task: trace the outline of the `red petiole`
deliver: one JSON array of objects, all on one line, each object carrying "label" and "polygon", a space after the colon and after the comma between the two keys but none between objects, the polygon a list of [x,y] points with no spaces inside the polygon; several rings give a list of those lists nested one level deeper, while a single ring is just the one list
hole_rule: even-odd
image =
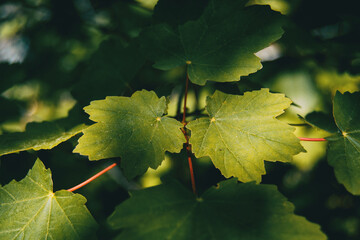
[{"label": "red petiole", "polygon": [[118,164],[116,163],[115,163],[111,165],[101,171],[90,178],[74,187],[67,190],[67,191],[72,192],[79,189],[80,188],[86,185],[94,180],[100,176],[113,168]]},{"label": "red petiole", "polygon": [[186,140],[186,143],[185,143],[188,159],[189,168],[191,180],[193,194],[197,195],[194,173],[193,168],[191,154],[192,154],[191,149],[191,147],[189,143],[189,137],[186,131],[186,128],[185,128],[187,124],[186,119],[186,115],[187,97],[188,93],[189,79],[188,74],[186,74],[186,82],[184,99],[183,114],[182,123],[184,126],[182,129],[182,131]]},{"label": "red petiole", "polygon": [[322,138],[305,138],[299,137],[300,141],[326,141],[326,139]]},{"label": "red petiole", "polygon": [[[183,128],[182,130],[186,139],[186,148],[188,155],[188,161],[191,179],[193,193],[196,195],[197,193],[196,189],[194,173],[192,164],[191,153],[191,148],[189,144],[189,139],[185,129]],[[114,163],[101,171],[90,178],[74,187],[67,190],[67,191],[72,192],[79,189],[84,186],[91,182],[102,175],[116,166],[117,166],[117,163]],[[326,141],[326,139],[322,138],[303,138],[299,137],[300,141]],[[184,113],[185,113],[186,106],[187,88],[186,89],[185,93],[184,106]],[[184,115],[186,118],[186,114],[184,114],[183,115],[183,123],[185,128],[186,123],[184,120]],[[187,84],[186,86],[188,86],[188,82]],[[188,77],[187,80],[188,81]]]},{"label": "red petiole", "polygon": [[[192,155],[191,148],[191,147],[189,143],[189,137],[187,133],[185,128],[187,124],[186,119],[186,109],[188,90],[189,82],[189,78],[187,73],[186,76],[186,82],[184,100],[183,113],[182,124],[185,126],[181,129],[183,133],[186,140],[185,144],[188,157],[188,161],[191,180],[193,194],[197,195],[195,180],[193,167],[192,162],[191,153]],[[79,189],[84,186],[91,182],[102,175],[116,166],[117,166],[117,163],[114,163],[101,171],[90,178],[74,187],[67,190],[67,191],[72,192]],[[322,138],[307,138],[299,137],[300,142],[301,141],[326,141],[326,139]]]}]

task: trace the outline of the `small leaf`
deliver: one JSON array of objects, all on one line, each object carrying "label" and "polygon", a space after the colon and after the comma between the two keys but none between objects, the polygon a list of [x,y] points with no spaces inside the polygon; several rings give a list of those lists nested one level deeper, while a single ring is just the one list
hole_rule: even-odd
[{"label": "small leaf", "polygon": [[285,98],[283,94],[270,94],[268,89],[262,89],[258,91],[247,92],[242,96],[231,95],[216,91],[213,96],[207,99],[207,104],[206,109],[209,115],[207,118],[201,118],[191,122],[187,126],[191,131],[191,135],[190,142],[195,156],[199,158],[205,156],[209,156],[215,165],[225,177],[235,176],[244,182],[254,181],[261,182],[261,175],[265,174],[264,160],[288,162],[292,160],[292,156],[300,152],[305,151],[301,145],[298,138],[293,134],[295,128],[288,125],[274,118],[282,113],[291,105],[291,99]]},{"label": "small leaf", "polygon": [[141,36],[144,52],[148,52],[149,56],[155,63],[154,67],[163,70],[168,70],[178,66],[187,64],[189,77],[192,82],[199,85],[205,85],[206,81],[226,82],[235,81],[239,81],[240,76],[245,76],[262,68],[259,58],[253,54],[268,46],[273,42],[280,38],[283,32],[281,27],[282,23],[282,18],[280,14],[271,10],[269,6],[255,6],[245,7],[247,0],[211,0],[200,18],[195,21],[189,21],[182,25],[176,27],[165,24],[161,24],[155,25],[147,29]]},{"label": "small leaf", "polygon": [[305,118],[306,121],[312,125],[319,128],[331,133],[334,133],[338,131],[338,129],[336,125],[332,116],[321,112],[312,112],[308,114],[307,114]]},{"label": "small leaf", "polygon": [[42,162],[38,159],[32,168],[24,179],[18,182],[14,180],[7,185],[0,187],[0,239],[6,240],[11,239],[84,239],[93,238],[97,225],[90,213],[85,205],[86,199],[79,194],[74,194],[65,190],[61,190],[53,193],[53,186],[50,170],[46,170]]},{"label": "small leaf", "polygon": [[134,93],[131,97],[108,97],[104,100],[94,101],[83,109],[90,115],[90,119],[97,123],[84,130],[84,135],[79,139],[79,143],[74,152],[89,156],[89,160],[97,160],[115,157],[121,157],[121,164],[125,174],[130,178],[143,173],[150,167],[156,169],[165,158],[165,152],[180,152],[186,139],[180,129],[183,125],[174,119],[165,116],[167,109],[167,102],[165,97],[158,98],[154,92],[143,90]]},{"label": "small leaf", "polygon": [[37,123],[35,122],[27,124],[25,132],[12,133],[0,135],[0,156],[3,155],[32,149],[37,151],[43,149],[51,149],[61,143],[82,132],[83,129],[87,127],[86,125],[82,124],[76,126],[69,129],[65,127],[66,125],[61,120],[56,122],[45,122]]},{"label": "small leaf", "polygon": [[336,124],[341,132],[333,135],[327,138],[329,142],[327,155],[329,164],[334,168],[336,177],[340,183],[344,184],[347,190],[353,194],[360,195],[360,92],[352,93],[346,92],[343,94],[337,92],[334,99],[333,108],[333,112]]},{"label": "small leaf", "polygon": [[238,184],[235,178],[220,183],[218,188],[210,188],[200,198],[196,198],[191,192],[178,183],[174,182],[155,187],[133,192],[131,197],[117,207],[113,214],[107,220],[113,229],[123,229],[117,239],[138,240],[161,240],[165,239],[180,240],[231,240],[235,239],[254,240],[323,240],[327,237],[321,232],[319,225],[308,222],[305,218],[295,215],[293,205],[289,202],[279,193],[274,185],[257,185],[253,183]]}]

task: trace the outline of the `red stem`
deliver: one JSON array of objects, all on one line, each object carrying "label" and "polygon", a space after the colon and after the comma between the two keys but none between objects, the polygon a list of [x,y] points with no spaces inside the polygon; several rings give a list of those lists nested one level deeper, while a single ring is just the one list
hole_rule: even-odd
[{"label": "red stem", "polygon": [[186,83],[184,97],[183,115],[182,122],[185,127],[187,123],[186,122],[186,114],[187,98],[188,93],[189,79],[188,74],[186,74]]},{"label": "red stem", "polygon": [[188,162],[190,173],[191,178],[192,190],[195,195],[197,195],[196,187],[195,182],[195,180],[193,168],[192,161],[190,153],[188,156]]},{"label": "red stem", "polygon": [[100,176],[113,168],[118,164],[116,163],[115,163],[111,165],[101,171],[90,178],[74,187],[67,190],[67,191],[72,192],[86,185],[94,180]]},{"label": "red stem", "polygon": [[299,137],[300,141],[326,141],[326,139],[322,138],[303,138]]},{"label": "red stem", "polygon": [[191,150],[191,146],[189,143],[189,138],[186,131],[186,124],[187,126],[186,117],[186,113],[187,97],[188,93],[189,79],[188,74],[186,74],[186,82],[184,99],[183,114],[182,124],[185,126],[182,129],[182,131],[186,140],[186,144],[185,144],[188,157],[188,161],[190,174],[191,180],[192,190],[195,195],[197,195],[194,173],[191,155],[192,154]]}]

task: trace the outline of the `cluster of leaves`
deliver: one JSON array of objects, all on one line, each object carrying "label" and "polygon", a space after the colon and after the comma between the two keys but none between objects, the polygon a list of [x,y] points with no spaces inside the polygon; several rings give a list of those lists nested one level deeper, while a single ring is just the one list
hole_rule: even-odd
[{"label": "cluster of leaves", "polygon": [[[263,68],[260,59],[255,54],[280,38],[286,32],[283,43],[290,55],[310,57],[323,54],[320,50],[310,49],[305,53],[294,53],[288,50],[294,43],[287,43],[293,36],[297,15],[295,10],[292,20],[255,1],[239,0],[184,1],[180,3],[165,1],[157,2],[154,14],[132,1],[104,2],[92,1],[89,6],[77,6],[68,1],[61,3],[17,3],[20,10],[5,18],[7,22],[20,16],[38,16],[42,6],[52,13],[59,13],[58,7],[65,9],[69,16],[50,16],[28,22],[27,30],[32,40],[43,34],[47,37],[31,46],[23,64],[0,64],[4,79],[0,86],[5,101],[10,101],[11,87],[27,80],[39,81],[46,90],[38,97],[37,102],[54,100],[53,92],[70,91],[77,103],[64,119],[27,124],[23,132],[12,133],[6,126],[6,118],[1,118],[0,155],[6,155],[30,150],[31,156],[39,157],[46,163],[47,159],[41,155],[49,149],[53,151],[68,143],[71,147],[70,169],[77,152],[87,160],[121,159],[119,164],[129,190],[129,181],[144,174],[149,168],[156,169],[162,164],[167,153],[180,153],[185,147],[190,157],[210,158],[222,179],[231,178],[223,181],[210,180],[208,184],[218,183],[217,187],[211,187],[198,196],[173,179],[153,188],[130,191],[131,197],[119,204],[113,213],[104,216],[112,229],[121,231],[108,234],[120,239],[327,239],[319,226],[294,213],[294,206],[271,184],[259,184],[266,173],[264,161],[291,162],[293,156],[305,151],[298,138],[294,135],[295,127],[277,119],[293,102],[283,94],[270,92],[268,88],[252,86],[269,72],[246,76]],[[34,238],[55,239],[87,239],[95,237],[96,222],[85,205],[86,197],[64,190],[54,192],[51,173],[38,158],[29,173],[19,181],[14,180],[0,187],[0,239]],[[306,122],[328,132],[328,161],[335,171],[336,178],[351,194],[360,195],[360,93],[337,92],[333,101],[333,118],[319,112],[310,113],[305,118]],[[180,122],[182,96],[187,97],[189,79],[197,92],[202,85],[215,92],[207,97],[204,109],[198,108]],[[357,71],[359,53],[356,49],[343,58],[352,64],[342,66],[342,70]],[[90,51],[80,57],[73,52],[80,51],[77,43],[85,41]],[[341,37],[351,34],[357,23],[346,18],[347,28]],[[186,85],[186,89],[176,93],[178,99],[157,96],[170,95],[177,86]],[[122,12],[129,20],[118,25],[111,25]],[[175,115],[168,114],[169,106],[178,104]],[[236,84],[241,78],[254,84],[241,86]],[[57,43],[67,50],[56,52],[53,48]],[[102,17],[112,19],[108,24],[96,20]],[[46,66],[35,66],[42,63],[38,58],[46,58]],[[91,12],[93,6],[107,14]],[[76,11],[83,12],[84,19],[78,19]],[[77,141],[71,142],[79,133],[84,133]],[[329,47],[338,46],[342,42],[334,41]],[[89,116],[91,123],[82,112],[82,107]],[[63,18],[69,21],[69,27],[64,26]],[[300,38],[295,44],[304,44]],[[55,52],[49,59],[46,54]],[[68,42],[62,46],[61,40]]]}]

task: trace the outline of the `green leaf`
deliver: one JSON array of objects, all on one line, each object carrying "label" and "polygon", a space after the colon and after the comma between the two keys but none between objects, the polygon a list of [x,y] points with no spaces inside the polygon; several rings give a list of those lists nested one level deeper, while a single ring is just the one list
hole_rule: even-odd
[{"label": "green leaf", "polygon": [[[135,75],[145,62],[145,59],[140,51],[138,46],[134,43],[125,48],[121,41],[116,38],[111,38],[102,43],[99,48],[90,59],[87,67],[81,75],[80,81],[75,86],[72,93],[77,100],[84,106],[88,104],[92,100],[97,100],[105,98],[107,96],[116,95],[120,95],[126,90],[130,90],[129,82],[133,79]],[[101,85],[99,82],[101,79]]]},{"label": "green leaf", "polygon": [[165,152],[180,152],[186,139],[180,129],[183,125],[174,119],[165,116],[167,109],[167,101],[165,97],[158,98],[155,92],[143,90],[135,92],[131,97],[108,97],[104,100],[94,101],[83,109],[90,115],[90,119],[97,123],[84,130],[84,135],[79,139],[79,143],[74,152],[89,156],[89,160],[97,160],[115,157],[121,157],[121,164],[125,174],[130,178],[143,173],[150,167],[156,169],[165,158]]},{"label": "green leaf", "polygon": [[338,131],[338,129],[336,125],[332,116],[321,112],[312,112],[308,114],[307,114],[305,118],[306,121],[312,125],[319,128],[331,133],[334,133]]},{"label": "green leaf", "polygon": [[291,103],[291,99],[285,98],[283,94],[270,94],[268,89],[262,89],[258,91],[247,92],[242,96],[231,95],[216,91],[212,97],[208,97],[206,109],[208,113],[209,117],[198,119],[189,123],[187,126],[191,131],[191,135],[190,142],[195,156],[199,158],[205,156],[209,156],[215,165],[225,177],[235,176],[244,182],[252,181],[261,182],[261,175],[265,174],[264,164],[263,160],[289,162],[295,154],[305,151],[301,145],[298,138],[293,134],[295,128],[288,125],[274,118],[284,112],[284,109],[289,107]]},{"label": "green leaf", "polygon": [[53,193],[53,184],[51,178],[51,171],[46,169],[41,161],[37,160],[32,168],[24,179],[18,182],[14,180],[7,185],[0,188],[0,239],[6,240],[9,239],[88,239],[93,237],[97,225],[85,205],[86,199],[79,194],[74,194],[65,190],[61,190]]},{"label": "green leaf", "polygon": [[155,63],[154,67],[164,70],[168,70],[178,66],[188,64],[188,71],[189,77],[193,83],[204,86],[207,80],[221,82],[238,81],[240,76],[245,76],[262,68],[259,58],[253,54],[266,47],[281,37],[283,32],[281,28],[282,19],[280,14],[271,10],[269,6],[255,6],[245,7],[247,0],[212,0],[209,4],[199,19],[195,21],[190,21],[177,27],[173,27],[167,24],[163,24],[155,25],[147,29],[141,36],[144,52],[148,52],[149,56]]},{"label": "green leaf", "polygon": [[235,239],[254,240],[264,239],[269,240],[322,240],[327,238],[320,230],[319,226],[309,222],[304,218],[294,214],[294,206],[279,193],[274,185],[257,185],[253,183],[238,184],[235,178],[221,182],[217,188],[210,188],[200,198],[196,198],[192,193],[182,186],[175,182],[133,192],[130,198],[118,206],[113,214],[107,220],[113,229],[123,229],[117,239],[138,240],[142,239],[151,240],[171,239],[176,240],[205,240],[212,239],[231,240]]},{"label": "green leaf", "polygon": [[337,180],[345,186],[347,190],[353,194],[360,195],[360,92],[352,93],[346,92],[343,94],[337,92],[334,99],[333,112],[336,124],[341,132],[333,135],[327,138],[329,142],[327,155],[329,164],[334,168]]},{"label": "green leaf", "polygon": [[176,25],[183,24],[187,21],[191,20],[195,20],[200,17],[203,12],[209,1],[210,0],[199,0],[195,1],[191,0],[173,1],[165,0],[159,0],[154,8],[154,12],[153,17],[155,21],[160,22],[171,23],[169,24]]},{"label": "green leaf", "polygon": [[8,134],[0,135],[0,156],[3,155],[32,149],[37,151],[43,149],[50,149],[78,134],[82,132],[83,129],[88,126],[81,124],[71,128],[67,128],[64,121],[57,121],[55,122],[44,122],[38,123],[34,122],[27,124],[25,132],[10,133]]}]

